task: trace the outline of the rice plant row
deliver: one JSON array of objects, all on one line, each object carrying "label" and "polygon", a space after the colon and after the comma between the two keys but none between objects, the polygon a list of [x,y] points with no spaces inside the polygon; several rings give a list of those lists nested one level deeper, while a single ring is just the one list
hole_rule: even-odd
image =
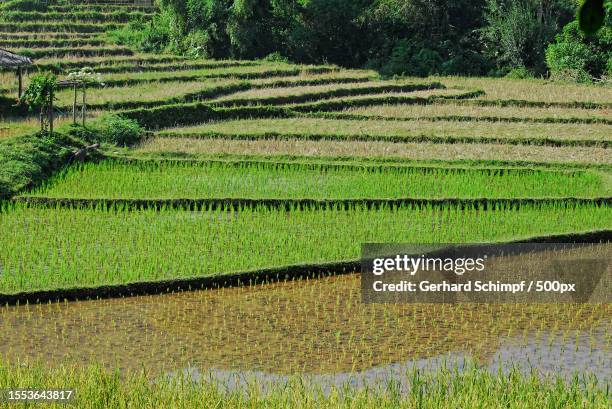
[{"label": "rice plant row", "polygon": [[452,407],[474,407],[497,408],[517,402],[516,407],[543,408],[565,408],[587,407],[598,409],[609,408],[609,391],[593,378],[577,376],[569,381],[553,378],[547,379],[526,375],[515,369],[506,374],[496,374],[473,367],[462,372],[453,367],[431,373],[415,369],[402,375],[401,380],[408,392],[403,394],[395,381],[378,388],[352,388],[348,380],[342,386],[327,388],[312,384],[304,377],[294,377],[288,382],[277,385],[253,379],[240,379],[232,389],[232,382],[218,383],[206,376],[199,380],[194,380],[186,370],[176,375],[159,378],[152,384],[145,364],[140,371],[126,375],[97,366],[77,367],[71,364],[50,371],[41,365],[33,366],[1,363],[0,368],[0,384],[5,390],[16,385],[36,385],[63,388],[69,385],[78,390],[74,400],[62,406],[74,408],[107,409],[138,409],[144,407],[179,407],[187,409],[240,408],[264,409],[297,408],[309,409],[396,408],[417,408],[442,409]]},{"label": "rice plant row", "polygon": [[290,199],[435,198],[517,198],[540,197],[593,197],[610,195],[611,189],[599,173],[588,171],[538,171],[522,169],[467,169],[378,166],[352,166],[255,162],[191,161],[153,161],[131,162],[109,160],[99,163],[78,164],[69,168],[25,195],[59,198],[104,199],[176,199],[235,198]]},{"label": "rice plant row", "polygon": [[127,211],[90,208],[76,209],[46,209],[7,203],[2,205],[0,219],[0,292],[5,294],[32,290],[65,288],[214,275],[299,264],[308,264],[359,259],[361,242],[457,243],[501,241],[536,236],[612,228],[612,206],[566,204],[514,206],[497,206],[489,210],[461,209],[450,206],[405,206],[370,210],[357,206],[350,210],[304,208],[290,211],[256,208],[202,210],[194,212],[166,209],[159,211],[145,210]]}]

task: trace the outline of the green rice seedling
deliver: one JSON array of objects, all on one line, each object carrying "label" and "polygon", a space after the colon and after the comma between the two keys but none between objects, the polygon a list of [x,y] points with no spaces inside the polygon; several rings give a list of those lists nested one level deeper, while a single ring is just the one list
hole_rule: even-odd
[{"label": "green rice seedling", "polygon": [[222,274],[298,264],[309,264],[358,259],[361,242],[408,242],[431,243],[484,242],[612,228],[612,208],[604,205],[560,203],[518,206],[499,203],[488,210],[450,206],[416,206],[382,207],[369,210],[359,205],[345,211],[337,207],[296,209],[289,211],[276,209],[227,207],[193,212],[167,209],[123,211],[119,209],[90,208],[76,209],[27,207],[19,204],[4,204],[0,213],[0,231],[9,232],[0,236],[0,293],[81,286],[91,286]]},{"label": "green rice seedling", "polygon": [[0,368],[0,385],[7,388],[17,384],[34,385],[39,388],[61,388],[71,384],[78,392],[74,400],[64,406],[92,409],[107,408],[175,407],[192,408],[284,408],[288,407],[334,409],[357,408],[401,408],[424,407],[435,409],[453,407],[477,406],[489,408],[549,407],[568,408],[587,406],[597,409],[609,407],[609,393],[593,378],[576,378],[568,381],[554,378],[542,379],[534,375],[526,376],[515,369],[506,374],[494,374],[476,368],[474,364],[461,373],[453,367],[432,372],[413,370],[401,375],[401,381],[406,384],[406,391],[401,393],[396,383],[389,383],[377,388],[355,388],[348,385],[327,388],[309,383],[307,378],[293,377],[285,384],[273,388],[258,380],[247,380],[247,384],[233,390],[211,380],[197,382],[185,375],[172,378],[161,378],[152,384],[145,368],[125,376],[96,365],[79,369],[69,365],[50,371],[39,365],[22,366],[3,364]]},{"label": "green rice seedling", "polygon": [[[304,281],[273,282],[263,285],[119,299],[12,307],[3,307],[0,325],[0,360],[33,363],[40,356],[54,357],[46,360],[48,368],[70,361],[84,365],[98,363],[124,372],[137,370],[145,363],[153,376],[184,368],[190,364],[206,372],[210,369],[263,372],[287,375],[298,374],[333,374],[364,371],[371,368],[454,354],[464,354],[485,366],[500,350],[532,346],[539,331],[538,349],[545,350],[548,336],[559,328],[571,334],[568,342],[555,343],[554,347],[570,346],[584,349],[590,340],[585,335],[593,331],[592,339],[599,344],[605,342],[609,328],[610,305],[484,304],[467,303],[451,305],[421,304],[362,304],[359,275],[347,275]],[[505,336],[509,329],[526,335],[524,339]],[[605,374],[606,363],[591,368],[595,374]],[[551,357],[538,356],[542,363],[551,363]],[[505,365],[511,366],[513,361],[502,358]],[[112,353],[121,344],[122,354]],[[602,344],[597,350],[599,355],[606,350]],[[572,368],[571,358],[562,364]],[[27,328],[37,328],[36,333],[28,332]]]},{"label": "green rice seedling", "polygon": [[157,199],[197,198],[332,199],[389,198],[473,198],[574,197],[609,196],[612,186],[603,184],[603,178],[594,172],[582,171],[534,171],[526,169],[457,169],[378,166],[355,166],[252,162],[239,162],[235,163],[219,161],[199,162],[184,161],[166,162],[131,162],[107,161],[97,164],[81,164],[68,168],[27,195],[60,198]]}]

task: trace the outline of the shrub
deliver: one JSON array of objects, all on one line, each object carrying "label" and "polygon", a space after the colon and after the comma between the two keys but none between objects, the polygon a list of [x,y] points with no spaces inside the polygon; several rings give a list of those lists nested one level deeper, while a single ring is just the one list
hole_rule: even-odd
[{"label": "shrub", "polygon": [[544,53],[545,47],[553,40],[558,27],[570,21],[574,6],[569,2],[562,0],[541,1],[527,0],[487,0],[485,16],[485,25],[480,31],[485,48],[486,54],[496,61],[499,69],[510,69],[518,67],[526,67],[540,74],[544,74],[546,70]]},{"label": "shrub", "polygon": [[127,146],[135,144],[142,138],[144,131],[135,120],[124,118],[114,114],[109,114],[102,117],[98,125],[98,141],[119,146]]},{"label": "shrub", "polygon": [[406,39],[403,39],[398,41],[394,47],[391,55],[386,63],[382,66],[380,71],[384,75],[409,75],[426,77],[431,74],[439,72],[442,65],[442,59],[438,52],[434,50],[412,42]]},{"label": "shrub", "polygon": [[467,49],[454,50],[453,54],[442,64],[440,73],[444,75],[484,75],[491,67],[489,60],[488,60],[480,54],[474,51]]},{"label": "shrub", "polygon": [[612,30],[610,12],[611,6],[608,6],[607,23],[593,36],[586,35],[580,30],[578,21],[573,21],[565,26],[562,32],[556,36],[556,41],[546,49],[546,63],[553,78],[585,82],[590,81],[594,78],[602,78],[610,75],[612,66]]},{"label": "shrub", "polygon": [[515,79],[525,79],[532,78],[534,77],[532,72],[525,67],[524,66],[520,66],[512,69],[505,75],[506,78]]},{"label": "shrub", "polygon": [[281,54],[279,51],[268,54],[263,60],[269,62],[274,62],[289,63],[289,59]]}]

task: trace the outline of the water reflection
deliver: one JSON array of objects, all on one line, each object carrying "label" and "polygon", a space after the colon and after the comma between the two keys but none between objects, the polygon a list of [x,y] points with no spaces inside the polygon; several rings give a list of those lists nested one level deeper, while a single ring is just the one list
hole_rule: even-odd
[{"label": "water reflection", "polygon": [[5,360],[31,363],[41,361],[47,365],[99,363],[122,370],[138,370],[144,365],[153,375],[176,373],[190,367],[195,377],[212,372],[222,378],[235,375],[277,379],[296,374],[309,374],[331,384],[361,377],[363,383],[401,373],[413,366],[436,366],[445,361],[462,366],[467,358],[493,370],[514,364],[524,370],[533,367],[544,372],[557,372],[568,376],[574,371],[590,371],[601,377],[610,377],[612,312],[611,304],[470,304],[448,305],[441,304],[365,305],[361,303],[360,283],[357,274],[306,281],[278,283],[246,288],[236,288],[109,300],[0,308],[0,357]]}]

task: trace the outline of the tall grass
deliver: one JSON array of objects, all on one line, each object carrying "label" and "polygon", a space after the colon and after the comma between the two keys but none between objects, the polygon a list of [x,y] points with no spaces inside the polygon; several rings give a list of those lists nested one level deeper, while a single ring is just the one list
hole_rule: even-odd
[{"label": "tall grass", "polygon": [[265,388],[261,383],[253,382],[243,388],[231,390],[213,381],[195,383],[185,376],[163,379],[154,383],[149,381],[144,371],[123,377],[118,373],[98,367],[79,368],[69,367],[48,371],[40,367],[25,367],[2,365],[0,369],[0,387],[75,388],[77,398],[66,406],[85,409],[142,408],[146,407],[165,408],[335,408],[464,408],[468,407],[489,408],[552,408],[557,409],[587,407],[596,409],[609,407],[610,400],[609,391],[594,379],[575,378],[568,382],[522,375],[516,370],[506,375],[490,373],[473,368],[462,373],[451,370],[444,370],[431,374],[420,371],[409,372],[404,376],[409,389],[404,394],[394,382],[385,387],[372,389],[334,388],[326,392],[320,387],[310,385],[298,377],[275,388]]},{"label": "tall grass", "polygon": [[405,242],[428,243],[480,242],[522,238],[529,236],[612,228],[612,207],[570,204],[510,206],[499,205],[490,210],[462,209],[450,206],[404,206],[393,208],[384,207],[370,210],[357,206],[352,210],[310,208],[288,211],[258,208],[204,210],[200,211],[162,210],[119,211],[90,208],[78,209],[64,209],[26,208],[22,204],[2,204],[0,218],[0,267],[0,292],[7,293],[32,290],[121,283],[220,274],[295,264],[327,262],[359,258],[360,242]]},{"label": "tall grass", "polygon": [[31,195],[61,198],[110,198],[162,199],[183,198],[309,198],[320,199],[393,198],[500,197],[504,198],[537,197],[583,197],[608,195],[612,190],[610,186],[603,186],[601,176],[591,172],[565,172],[498,169],[477,170],[401,167],[365,167],[341,168],[332,166],[262,163],[184,162],[160,162],[126,163],[114,161],[106,161],[99,164],[80,164],[69,168],[30,193]]}]

